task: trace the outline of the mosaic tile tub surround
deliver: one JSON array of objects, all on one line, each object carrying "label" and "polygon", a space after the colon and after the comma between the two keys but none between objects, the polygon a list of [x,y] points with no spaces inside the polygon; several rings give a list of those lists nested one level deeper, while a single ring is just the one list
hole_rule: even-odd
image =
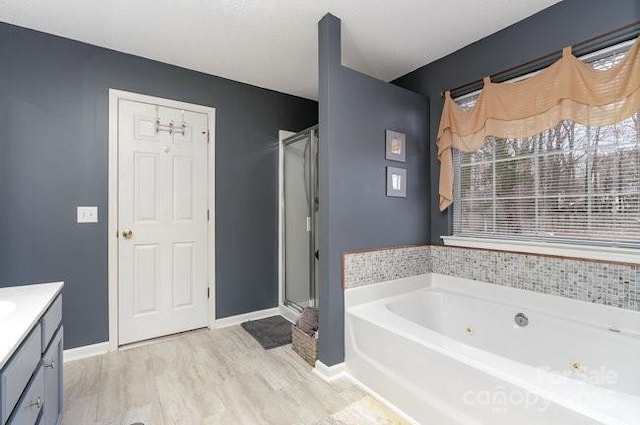
[{"label": "mosaic tile tub surround", "polygon": [[345,289],[423,274],[431,271],[430,246],[423,246],[410,246],[351,253],[344,253],[343,258],[343,285]]},{"label": "mosaic tile tub surround", "polygon": [[640,311],[640,265],[606,262],[528,254],[434,245],[430,246],[424,246],[395,248],[343,254],[343,284],[346,289],[431,272],[449,275],[570,298],[593,303],[603,304],[636,311]]}]

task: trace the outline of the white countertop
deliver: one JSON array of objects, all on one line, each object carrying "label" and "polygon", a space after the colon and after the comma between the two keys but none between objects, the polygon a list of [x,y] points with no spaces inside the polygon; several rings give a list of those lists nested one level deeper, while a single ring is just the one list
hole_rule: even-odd
[{"label": "white countertop", "polygon": [[63,282],[57,282],[0,288],[0,369],[4,366],[29,332],[46,311],[63,288]]}]

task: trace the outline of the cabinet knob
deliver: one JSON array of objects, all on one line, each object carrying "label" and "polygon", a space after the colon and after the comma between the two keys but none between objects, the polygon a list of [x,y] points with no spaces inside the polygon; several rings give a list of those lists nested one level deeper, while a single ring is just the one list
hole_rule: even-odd
[{"label": "cabinet knob", "polygon": [[30,402],[29,405],[30,407],[34,406],[38,408],[39,410],[42,406],[42,401],[41,397],[38,397],[37,400]]}]

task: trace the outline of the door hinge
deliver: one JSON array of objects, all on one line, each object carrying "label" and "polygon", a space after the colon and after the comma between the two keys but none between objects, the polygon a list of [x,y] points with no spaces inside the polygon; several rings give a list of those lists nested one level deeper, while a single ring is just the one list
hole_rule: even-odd
[{"label": "door hinge", "polygon": [[210,288],[207,288],[207,297],[209,300],[210,296]]},{"label": "door hinge", "polygon": [[207,209],[207,221],[210,221],[210,211],[211,210]]}]

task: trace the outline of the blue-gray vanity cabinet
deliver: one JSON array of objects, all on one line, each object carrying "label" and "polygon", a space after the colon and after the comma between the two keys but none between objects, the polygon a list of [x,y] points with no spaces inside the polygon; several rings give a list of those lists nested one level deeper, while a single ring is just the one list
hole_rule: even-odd
[{"label": "blue-gray vanity cabinet", "polygon": [[0,425],[60,425],[62,421],[63,399],[62,383],[63,375],[63,328],[61,323],[62,315],[62,300],[59,294],[42,315],[37,320],[0,371]]},{"label": "blue-gray vanity cabinet", "polygon": [[1,425],[6,423],[19,400],[36,369],[38,368],[41,357],[41,325],[38,323],[16,351],[0,373],[0,399]]}]

